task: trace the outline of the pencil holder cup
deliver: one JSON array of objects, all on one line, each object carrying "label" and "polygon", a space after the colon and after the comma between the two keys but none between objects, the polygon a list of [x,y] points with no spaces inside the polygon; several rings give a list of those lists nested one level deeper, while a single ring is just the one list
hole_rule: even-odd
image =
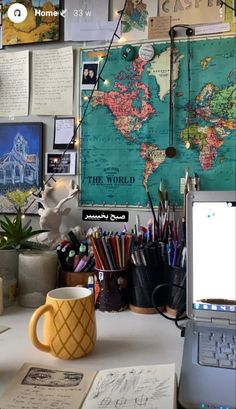
[{"label": "pencil holder cup", "polygon": [[186,309],[186,269],[179,267],[169,267],[169,271],[168,282],[169,286],[167,303],[166,308],[167,313],[171,315],[175,316],[177,311],[183,314]]},{"label": "pencil holder cup", "polygon": [[100,291],[97,302],[98,309],[101,311],[116,312],[122,311],[126,309],[128,304],[127,280],[127,276],[128,268],[124,269],[118,270],[104,270],[98,269],[96,273],[97,278],[100,286]]},{"label": "pencil holder cup", "polygon": [[157,313],[158,311],[154,307],[152,303],[152,293],[155,287],[163,282],[163,272],[158,270],[155,266],[140,266],[132,265],[128,283],[129,293],[129,306],[130,310],[135,312],[147,314]]},{"label": "pencil holder cup", "polygon": [[94,272],[75,272],[67,271],[60,269],[59,272],[59,286],[62,287],[71,287],[79,285],[87,287],[86,286],[88,285],[88,281],[89,277],[94,275]]}]

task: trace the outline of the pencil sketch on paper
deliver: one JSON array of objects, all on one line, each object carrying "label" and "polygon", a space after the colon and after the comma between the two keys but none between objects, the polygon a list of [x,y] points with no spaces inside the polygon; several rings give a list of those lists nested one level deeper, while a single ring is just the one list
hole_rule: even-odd
[{"label": "pencil sketch on paper", "polygon": [[26,385],[38,386],[57,387],[74,387],[79,385],[83,377],[82,373],[66,371],[54,370],[43,368],[31,367],[22,381],[21,384]]},{"label": "pencil sketch on paper", "polygon": [[91,409],[95,407],[99,409],[158,409],[165,408],[168,403],[174,395],[174,383],[170,373],[164,371],[163,373],[157,370],[157,366],[148,366],[144,367],[117,368],[112,370],[100,371],[97,375],[84,404],[82,409]]}]

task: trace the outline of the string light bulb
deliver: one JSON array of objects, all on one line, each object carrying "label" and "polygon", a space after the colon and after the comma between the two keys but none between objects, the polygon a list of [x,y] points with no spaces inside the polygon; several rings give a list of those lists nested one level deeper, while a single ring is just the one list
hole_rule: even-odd
[{"label": "string light bulb", "polygon": [[21,217],[21,219],[25,219],[25,214],[22,214]]},{"label": "string light bulb", "polygon": [[88,101],[89,97],[87,95],[83,97],[84,101]]},{"label": "string light bulb", "polygon": [[126,42],[126,38],[123,36],[119,38],[118,41],[119,42]]},{"label": "string light bulb", "polygon": [[223,16],[223,3],[221,0],[219,12],[220,13],[220,17],[222,20]]},{"label": "string light bulb", "polygon": [[191,145],[189,140],[185,143],[185,147],[187,150],[190,149]]},{"label": "string light bulb", "polygon": [[104,80],[104,85],[109,85],[109,80],[105,79],[107,80]]}]

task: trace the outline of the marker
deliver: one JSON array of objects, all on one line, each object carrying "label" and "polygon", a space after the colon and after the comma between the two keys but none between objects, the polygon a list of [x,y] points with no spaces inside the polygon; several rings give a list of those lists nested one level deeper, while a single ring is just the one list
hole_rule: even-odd
[{"label": "marker", "polygon": [[68,271],[74,271],[73,264],[74,259],[75,255],[75,251],[74,250],[70,250],[69,254],[66,259],[67,267]]},{"label": "marker", "polygon": [[90,291],[93,292],[94,290],[94,280],[93,276],[89,276],[88,279],[88,289],[92,290]]}]

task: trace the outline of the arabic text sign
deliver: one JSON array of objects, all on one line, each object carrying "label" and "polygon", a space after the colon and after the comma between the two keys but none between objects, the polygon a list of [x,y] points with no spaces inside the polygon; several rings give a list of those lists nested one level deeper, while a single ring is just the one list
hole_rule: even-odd
[{"label": "arabic text sign", "polygon": [[83,210],[82,213],[82,220],[86,221],[90,221],[117,222],[128,222],[128,218],[129,214],[128,211],[112,211],[92,210]]}]

